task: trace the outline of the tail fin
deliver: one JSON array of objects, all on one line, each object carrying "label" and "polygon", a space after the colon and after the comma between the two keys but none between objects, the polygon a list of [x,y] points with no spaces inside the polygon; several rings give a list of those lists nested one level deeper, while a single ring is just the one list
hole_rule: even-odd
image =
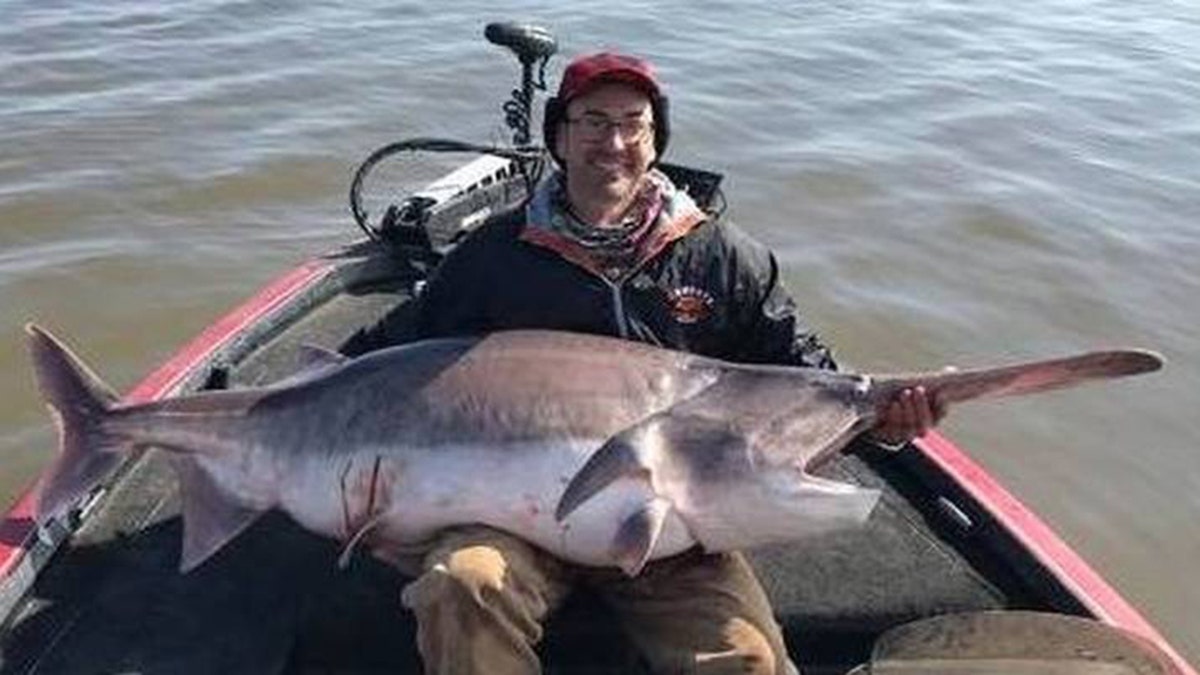
[{"label": "tail fin", "polygon": [[892,400],[896,393],[904,389],[920,386],[934,393],[945,403],[953,403],[977,398],[1022,395],[1075,386],[1092,380],[1122,377],[1155,371],[1163,367],[1163,358],[1156,353],[1144,350],[1118,350],[1112,351],[1090,352],[1064,358],[1018,364],[1010,366],[966,371],[953,371],[905,376],[887,376],[878,378],[872,388],[872,397],[879,403]]},{"label": "tail fin", "polygon": [[103,422],[108,411],[117,401],[117,395],[58,340],[34,324],[27,324],[28,343],[38,383],[45,401],[52,411],[60,433],[60,453],[44,475],[38,487],[37,516],[39,521],[64,514],[121,460],[116,452],[122,440],[105,432]]}]

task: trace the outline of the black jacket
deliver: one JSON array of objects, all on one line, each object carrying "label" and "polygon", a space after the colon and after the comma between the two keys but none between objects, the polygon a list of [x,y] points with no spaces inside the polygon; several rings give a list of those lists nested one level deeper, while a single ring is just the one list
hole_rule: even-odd
[{"label": "black jacket", "polygon": [[498,215],[467,237],[440,265],[427,284],[414,309],[402,307],[352,338],[343,350],[355,354],[415,339],[523,328],[553,329],[616,336],[733,361],[836,368],[829,351],[806,326],[780,280],[778,265],[770,251],[732,225],[709,217],[668,243],[634,271],[615,281],[566,258],[549,245],[524,238],[525,210],[519,209]]}]

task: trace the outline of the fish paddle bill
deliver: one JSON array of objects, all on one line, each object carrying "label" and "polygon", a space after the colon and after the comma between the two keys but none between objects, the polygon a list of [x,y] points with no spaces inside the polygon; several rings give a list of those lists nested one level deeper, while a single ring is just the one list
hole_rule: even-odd
[{"label": "fish paddle bill", "polygon": [[882,376],[874,379],[870,395],[879,404],[887,404],[903,389],[922,387],[946,404],[955,403],[976,399],[1030,394],[1077,386],[1093,380],[1117,378],[1157,371],[1165,364],[1162,355],[1146,350],[1126,349],[1120,350],[1089,352],[1070,357],[1029,362],[1002,367],[910,375]]}]

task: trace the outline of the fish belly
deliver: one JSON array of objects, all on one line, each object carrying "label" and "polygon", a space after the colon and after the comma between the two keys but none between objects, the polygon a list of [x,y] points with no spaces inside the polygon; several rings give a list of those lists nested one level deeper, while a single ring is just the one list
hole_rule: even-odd
[{"label": "fish belly", "polygon": [[[595,566],[615,565],[610,550],[620,525],[656,497],[648,481],[621,478],[560,523],[555,520],[554,511],[566,485],[602,441],[508,443],[501,446],[463,445],[373,453],[360,452],[339,467],[336,463],[297,479],[283,508],[306,528],[346,540],[357,530],[374,520],[369,546],[383,550],[419,550],[422,544],[430,544],[441,530],[466,525],[484,525],[505,531],[572,563]],[[651,553],[651,559],[678,554],[696,543],[683,522],[672,513]]]}]

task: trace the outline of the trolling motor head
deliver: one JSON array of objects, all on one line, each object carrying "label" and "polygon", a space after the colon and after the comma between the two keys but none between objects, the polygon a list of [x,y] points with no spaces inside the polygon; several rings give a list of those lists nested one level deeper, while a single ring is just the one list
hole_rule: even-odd
[{"label": "trolling motor head", "polygon": [[[507,125],[514,131],[513,142],[517,147],[530,144],[530,127],[534,87],[546,91],[545,68],[550,58],[557,50],[556,40],[546,29],[529,24],[503,22],[487,24],[484,33],[486,39],[493,43],[510,49],[522,63],[522,75],[521,88],[513,90],[512,99],[503,105]],[[540,60],[538,83],[533,82],[533,66]]]},{"label": "trolling motor head", "polygon": [[539,60],[546,60],[558,50],[555,38],[544,28],[529,24],[520,24],[511,22],[489,23],[485,29],[485,37],[492,43],[508,48],[513,51],[522,63],[533,63]]}]

